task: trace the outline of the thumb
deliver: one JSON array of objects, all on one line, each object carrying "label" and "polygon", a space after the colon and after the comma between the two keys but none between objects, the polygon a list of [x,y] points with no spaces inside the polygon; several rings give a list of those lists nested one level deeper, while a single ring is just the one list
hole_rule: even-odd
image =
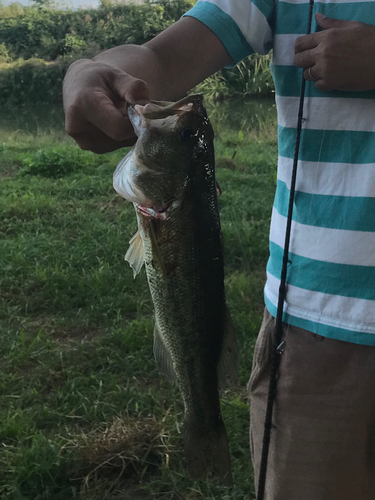
[{"label": "thumb", "polygon": [[352,22],[350,21],[345,21],[337,19],[327,17],[320,13],[316,13],[315,18],[319,26],[325,30],[327,29],[336,28],[340,29],[341,28],[345,28]]},{"label": "thumb", "polygon": [[143,105],[149,102],[150,100],[148,85],[142,80],[136,78],[122,71],[115,74],[115,77],[112,83],[113,90],[123,99],[128,103],[133,104],[141,104]]}]

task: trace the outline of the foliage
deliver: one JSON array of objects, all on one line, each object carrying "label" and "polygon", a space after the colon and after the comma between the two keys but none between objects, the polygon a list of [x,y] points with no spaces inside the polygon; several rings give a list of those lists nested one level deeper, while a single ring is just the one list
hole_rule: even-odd
[{"label": "foliage", "polygon": [[0,64],[3,63],[9,63],[11,60],[11,58],[5,44],[1,43],[0,46]]},{"label": "foliage", "polygon": [[66,60],[59,63],[46,63],[45,61],[36,59],[31,59],[25,62],[21,60],[15,62],[11,64],[0,67],[0,106],[11,108],[19,104],[28,105],[37,102],[56,103],[61,102],[62,82],[68,63]]},{"label": "foliage", "polygon": [[90,164],[93,156],[89,153],[85,153],[74,149],[66,151],[66,148],[49,148],[47,149],[40,149],[35,152],[33,152],[23,160],[20,172],[21,175],[37,175],[45,177],[54,178],[61,177],[68,174],[79,171]]},{"label": "foliage", "polygon": [[[250,372],[252,353],[263,310],[263,287],[268,249],[268,232],[275,182],[274,178],[277,156],[275,108],[272,102],[257,100],[222,103],[208,106],[215,133],[218,181],[224,193],[219,198],[225,252],[227,297],[239,343],[241,356],[239,385],[226,390],[222,400],[222,410],[228,433],[235,484],[233,489],[224,488],[211,479],[194,482],[186,475],[183,458],[181,428],[183,408],[177,391],[159,375],[152,353],[153,311],[144,271],[134,280],[131,270],[124,260],[127,244],[136,227],[134,208],[113,192],[112,173],[124,150],[101,156],[79,150],[63,132],[61,109],[56,107],[15,111],[0,114],[0,269],[0,443],[0,496],[2,500],[28,499],[81,500],[168,500],[240,500],[252,498],[253,489],[248,438],[248,405],[245,386]],[[54,173],[55,150],[64,169],[76,161],[78,166],[58,177],[26,174],[16,175],[26,158],[34,159],[43,171]],[[49,121],[56,112],[55,126]]]},{"label": "foliage", "polygon": [[142,44],[149,40],[181,17],[191,6],[190,0],[161,0],[156,3],[147,2],[141,5],[129,4],[117,5],[113,4],[103,5],[98,9],[81,9],[76,11],[29,7],[25,8],[23,13],[16,16],[0,19],[0,43],[4,43],[14,59],[41,58],[47,60],[53,60],[70,52],[72,47],[81,49],[85,46],[96,45],[100,51],[114,46],[127,43]]},{"label": "foliage", "polygon": [[[80,57],[91,57],[101,51],[117,45],[130,43],[141,44],[149,40],[174,22],[191,7],[195,0],[161,0],[140,5],[130,4],[120,5],[109,2],[102,2],[99,9],[57,10],[48,7],[48,3],[37,7],[15,7],[10,12],[8,7],[0,7],[0,105],[7,106],[31,101],[51,103],[61,102],[61,86],[66,69],[71,61]],[[197,90],[213,100],[221,100],[229,96],[242,95],[271,95],[273,91],[273,83],[269,67],[270,56],[262,57],[255,55],[242,62],[234,68],[224,70],[207,79]],[[50,66],[44,63],[48,61],[55,61]],[[16,60],[12,64],[6,65],[11,59]],[[24,66],[22,59],[27,59]]]},{"label": "foliage", "polygon": [[274,85],[270,69],[271,55],[266,56],[252,55],[233,68],[223,70],[210,77],[197,87],[197,91],[203,93],[208,99],[215,100],[222,100],[229,96],[234,97],[238,96],[271,95],[274,90]]},{"label": "foliage", "polygon": [[24,14],[25,12],[25,8],[22,4],[18,2],[14,2],[9,5],[5,6],[3,2],[1,0],[0,3],[0,19],[13,18]]}]

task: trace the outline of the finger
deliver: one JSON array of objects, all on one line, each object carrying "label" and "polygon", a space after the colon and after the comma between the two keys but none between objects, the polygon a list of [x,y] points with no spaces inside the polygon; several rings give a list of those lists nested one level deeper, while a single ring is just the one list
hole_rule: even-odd
[{"label": "finger", "polygon": [[136,137],[133,138],[126,141],[115,141],[108,137],[104,133],[92,126],[91,132],[87,132],[87,126],[85,132],[80,133],[76,134],[74,138],[80,148],[84,150],[88,150],[93,152],[97,154],[101,154],[110,152],[125,147],[132,146],[136,141]]},{"label": "finger", "polygon": [[150,101],[149,89],[146,83],[142,80],[133,77],[123,72],[119,72],[114,74],[114,78],[110,83],[110,87],[120,98],[129,103],[134,104],[139,104],[144,105]]},{"label": "finger", "polygon": [[353,23],[353,21],[345,21],[337,19],[327,17],[320,13],[316,13],[315,18],[320,27],[322,27],[324,30],[334,28],[345,28],[349,25]]},{"label": "finger", "polygon": [[305,35],[296,39],[294,47],[295,53],[296,54],[304,51],[313,49],[318,46],[319,42],[319,33],[314,33],[309,35]]},{"label": "finger", "polygon": [[303,71],[303,75],[305,79],[305,80],[315,82],[319,80],[320,79],[318,75],[316,73],[317,71],[315,66],[307,68]]},{"label": "finger", "polygon": [[325,92],[331,91],[335,90],[333,86],[331,85],[326,81],[322,79],[319,79],[315,84],[315,88],[320,91]]},{"label": "finger", "polygon": [[314,50],[308,50],[298,53],[294,56],[294,62],[295,66],[302,68],[307,68],[311,66],[314,66],[316,62],[316,55]]},{"label": "finger", "polygon": [[133,136],[133,129],[127,116],[122,112],[116,108],[111,98],[101,91],[92,91],[87,95],[86,100],[83,104],[83,116],[85,116],[86,120],[113,140],[122,142],[127,140]]}]

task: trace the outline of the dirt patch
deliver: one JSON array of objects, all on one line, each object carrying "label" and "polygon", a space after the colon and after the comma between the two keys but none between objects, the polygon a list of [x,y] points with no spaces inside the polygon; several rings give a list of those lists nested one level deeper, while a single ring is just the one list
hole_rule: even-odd
[{"label": "dirt patch", "polygon": [[48,332],[54,340],[59,348],[68,349],[73,349],[79,344],[83,344],[90,343],[100,330],[98,327],[90,325],[71,325],[69,326],[55,326]]},{"label": "dirt patch", "polygon": [[144,478],[146,474],[153,474],[159,471],[161,467],[168,467],[170,454],[174,452],[170,444],[168,436],[164,428],[165,423],[157,420],[152,417],[134,417],[126,416],[121,418],[114,418],[105,429],[99,429],[87,435],[82,435],[77,439],[67,443],[67,447],[72,446],[77,450],[79,469],[84,475],[82,483],[82,490],[88,492],[103,487],[107,493],[120,493],[113,498],[125,500],[142,500],[147,497],[133,489],[134,495],[129,496],[129,483],[135,485],[140,478]]},{"label": "dirt patch", "polygon": [[12,322],[13,326],[18,328],[22,327],[27,338],[32,338],[40,332],[53,339],[59,348],[72,348],[78,344],[89,343],[97,335],[100,330],[99,326],[78,324],[76,325],[61,325],[55,317],[46,315],[37,317],[19,320],[18,322]]}]

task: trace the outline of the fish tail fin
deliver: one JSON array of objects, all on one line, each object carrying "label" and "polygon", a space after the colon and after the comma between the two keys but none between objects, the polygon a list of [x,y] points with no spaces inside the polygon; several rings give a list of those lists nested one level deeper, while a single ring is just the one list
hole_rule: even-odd
[{"label": "fish tail fin", "polygon": [[185,453],[188,471],[193,479],[197,479],[203,476],[208,475],[219,477],[223,485],[229,486],[233,485],[227,436],[224,424],[220,416],[214,427],[210,427],[209,429],[200,422],[187,420],[184,424]]}]

